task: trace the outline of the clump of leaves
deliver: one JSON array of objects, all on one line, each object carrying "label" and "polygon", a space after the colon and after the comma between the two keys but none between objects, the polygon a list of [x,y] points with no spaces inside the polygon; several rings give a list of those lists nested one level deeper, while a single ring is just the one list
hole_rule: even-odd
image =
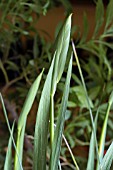
[{"label": "clump of leaves", "polygon": [[[112,57],[113,44],[112,46],[113,28],[112,30],[113,24],[112,20],[113,16],[112,10],[113,2],[112,0],[109,1],[105,11],[104,4],[102,0],[96,1],[95,22],[95,26],[93,34],[89,40],[88,36],[89,28],[88,20],[86,14],[84,16],[83,26],[84,30],[82,35],[78,39],[78,37],[74,40],[82,69],[83,69],[83,77],[84,77],[88,93],[88,98],[93,115],[95,115],[99,107],[99,120],[97,130],[98,134],[100,134],[100,126],[101,126],[105,116],[107,107],[107,103],[110,93],[111,95],[113,85],[113,81],[112,79],[113,75],[112,66],[113,62]],[[68,105],[70,108],[74,110],[70,116],[69,122],[70,120],[71,124],[66,124],[65,134],[69,141],[72,147],[76,147],[76,145],[86,145],[87,147],[91,131],[91,124],[89,119],[87,98],[86,100],[83,88],[78,71],[76,68],[76,62],[73,62],[73,66],[75,71],[73,71],[72,78],[73,83],[70,89],[70,93]],[[106,145],[110,142],[113,137],[112,132],[112,128],[111,123],[113,118],[111,113],[108,120],[108,125],[109,129],[108,133],[108,142]],[[113,106],[111,104],[111,110],[113,110]],[[78,129],[76,133],[75,131],[76,127]],[[77,134],[75,136],[70,134]]]},{"label": "clump of leaves", "polygon": [[[105,116],[101,133],[100,141],[99,146],[99,150],[98,148],[98,144],[96,130],[98,125],[98,121],[99,107],[96,112],[95,121],[93,116],[91,107],[90,102],[87,91],[84,79],[80,65],[77,54],[75,48],[74,44],[72,41],[72,45],[77,64],[81,79],[84,92],[87,102],[89,112],[91,120],[92,130],[91,139],[90,141],[89,154],[87,166],[87,170],[91,170],[90,169],[94,170],[95,168],[95,159],[97,159],[97,163],[96,170],[101,170],[103,169],[110,170],[111,165],[112,163],[113,157],[111,153],[113,152],[113,142],[112,142],[107,151],[105,155],[104,154],[105,145],[105,141],[107,130],[108,118],[112,103],[113,103],[113,90],[111,93],[108,102]],[[96,156],[94,155],[96,154]],[[95,152],[96,150],[96,153]]]},{"label": "clump of leaves", "polygon": [[[60,110],[56,124],[56,128],[54,130],[54,96],[56,92],[58,82],[59,82],[63,73],[70,40],[71,22],[71,15],[70,15],[65,22],[63,27],[58,36],[58,38],[56,44],[56,49],[53,57],[52,62],[43,87],[38,109],[36,121],[34,140],[34,148],[33,165],[33,169],[46,169],[46,159],[48,140],[49,120],[50,122],[50,133],[51,149],[49,165],[49,169],[55,170],[58,169],[58,165],[61,168],[59,161],[60,152],[62,139],[62,135],[63,131],[65,116],[67,104],[69,92],[70,82],[72,67],[72,57],[70,57],[70,60],[67,73],[62,99],[60,107]],[[18,170],[23,169],[22,163],[23,155],[23,146],[25,130],[26,125],[27,117],[32,105],[36,95],[41,79],[43,72],[38,76],[32,85],[30,89],[26,99],[18,121],[17,132],[17,141],[16,145],[13,136],[13,131],[14,125],[11,131],[7,115],[2,97],[1,95],[0,97],[4,112],[10,133],[10,137],[7,154],[4,168],[8,169],[12,166],[11,164],[12,156],[11,152],[12,144],[11,145],[12,141],[15,148],[14,170]],[[10,166],[8,163],[9,159],[10,161]]]}]

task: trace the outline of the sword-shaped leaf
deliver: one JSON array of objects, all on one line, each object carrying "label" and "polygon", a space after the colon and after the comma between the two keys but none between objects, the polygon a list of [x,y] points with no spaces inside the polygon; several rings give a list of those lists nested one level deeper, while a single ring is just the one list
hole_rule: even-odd
[{"label": "sword-shaped leaf", "polygon": [[110,170],[111,165],[113,160],[113,142],[112,142],[107,151],[101,163],[99,170]]},{"label": "sword-shaped leaf", "polygon": [[[112,92],[109,98],[107,110],[103,125],[100,139],[99,152],[100,164],[103,158],[104,153],[105,141],[107,129],[108,118],[111,106],[113,102],[113,92]],[[97,163],[97,170],[98,170],[99,165]]]},{"label": "sword-shaped leaf", "polygon": [[106,31],[112,22],[113,18],[113,0],[110,0],[108,6],[107,5],[106,16],[106,22],[105,29]]},{"label": "sword-shaped leaf", "polygon": [[[58,61],[55,64],[56,66],[54,70],[54,74],[53,87],[55,86],[54,83],[54,81],[56,85],[56,81],[58,83],[61,77],[64,70],[66,60],[69,44],[70,40],[71,24],[71,19],[72,13],[66,20],[61,29],[62,30],[60,30],[55,42],[56,59]],[[55,88],[51,89],[54,91],[53,89]]]},{"label": "sword-shaped leaf", "polygon": [[[87,170],[94,170],[95,154],[95,139],[93,129],[92,132],[90,142],[89,150],[88,159],[87,166]],[[97,123],[99,111],[99,109],[98,109],[96,114],[95,121],[95,129],[97,127]]]},{"label": "sword-shaped leaf", "polygon": [[57,83],[60,81],[62,74],[63,73],[66,60],[69,44],[70,39],[71,23],[71,14],[66,20],[63,25],[60,31],[59,32],[59,33],[55,42],[55,48],[56,52],[55,63],[53,73],[52,87],[51,92],[51,104],[50,108],[51,106],[50,113],[50,136],[51,144],[52,146],[52,142],[54,137],[54,95],[57,87]]},{"label": "sword-shaped leaf", "polygon": [[61,104],[60,112],[59,113],[57,122],[56,126],[54,139],[52,145],[52,151],[50,161],[50,170],[57,170],[58,168],[59,159],[61,144],[62,140],[62,136],[64,124],[65,118],[66,109],[67,105],[69,92],[70,82],[72,67],[72,56],[71,58],[68,69],[66,81],[64,89],[63,96]]},{"label": "sword-shaped leaf", "polygon": [[[17,139],[17,149],[19,156],[21,162],[22,162],[23,148],[24,137],[26,122],[28,114],[31,108],[37,93],[37,91],[39,87],[43,71],[42,71],[38,77],[36,79],[32,85],[29,91],[27,96],[22,110],[18,121],[18,125],[17,130],[18,130]],[[18,158],[16,153],[15,158],[15,160],[14,164],[15,164],[14,166],[15,170],[20,170],[20,168]]]},{"label": "sword-shaped leaf", "polygon": [[94,36],[93,34],[94,37],[98,34],[99,30],[101,27],[103,23],[104,19],[104,5],[102,0],[97,0],[96,9],[96,14],[95,18],[96,20],[96,24],[94,32]]},{"label": "sword-shaped leaf", "polygon": [[36,170],[46,170],[46,156],[47,142],[48,142],[47,138],[48,132],[49,120],[50,102],[51,89],[52,77],[53,70],[54,64],[54,57],[53,60],[47,76],[42,92],[41,97],[39,104],[37,115],[35,128],[34,143],[34,152],[33,169]]}]

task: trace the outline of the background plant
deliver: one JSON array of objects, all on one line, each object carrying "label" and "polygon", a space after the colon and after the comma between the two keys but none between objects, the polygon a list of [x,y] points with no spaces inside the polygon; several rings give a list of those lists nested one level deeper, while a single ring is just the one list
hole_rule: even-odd
[{"label": "background plant", "polygon": [[[97,128],[98,134],[100,134],[102,123],[104,116],[106,112],[107,102],[110,94],[112,90],[113,81],[112,80],[112,58],[110,57],[112,54],[112,41],[109,40],[112,39],[112,15],[111,11],[112,9],[113,1],[109,1],[109,3],[106,9],[106,13],[104,10],[104,5],[102,0],[96,2],[96,6],[95,27],[94,32],[91,39],[87,38],[89,30],[87,17],[88,16],[84,15],[84,31],[82,35],[75,40],[76,48],[79,58],[81,66],[83,70],[83,74],[88,92],[89,99],[90,105],[92,109],[93,115],[95,115],[99,107],[99,119]],[[87,101],[84,92],[82,84],[80,80],[78,72],[76,68],[76,64],[74,61],[73,65],[75,71],[72,75],[73,82],[74,85],[71,86],[68,106],[74,109],[74,114],[71,114],[70,123],[67,123],[65,131],[65,134],[72,147],[77,149],[77,146],[80,146],[86,148],[90,137],[91,127],[89,115]],[[110,114],[108,121],[108,127],[106,147],[113,138],[112,133],[112,114]],[[101,26],[103,31],[100,32]],[[81,159],[78,157],[79,161]],[[112,111],[112,105],[111,108]]]},{"label": "background plant", "polygon": [[[0,39],[0,53],[1,59],[0,63],[1,73],[0,73],[3,80],[3,76],[4,77],[6,85],[3,90],[5,92],[7,88],[20,80],[24,79],[29,85],[32,83],[35,78],[37,73],[39,73],[42,68],[45,67],[49,68],[49,63],[51,59],[51,55],[50,50],[51,44],[46,42],[43,38],[39,36],[38,31],[35,27],[35,24],[42,13],[44,16],[50,8],[52,8],[57,5],[62,4],[64,5],[68,12],[72,9],[68,1],[59,1],[55,2],[51,1],[32,1],[28,2],[27,0],[19,0],[18,3],[13,0],[9,0],[8,2],[2,1],[0,3],[1,16],[0,19],[0,28],[1,32]],[[21,81],[21,85],[19,89],[23,89],[23,85]],[[37,63],[39,63],[38,65],[37,67]],[[32,74],[29,73],[31,72]]]}]

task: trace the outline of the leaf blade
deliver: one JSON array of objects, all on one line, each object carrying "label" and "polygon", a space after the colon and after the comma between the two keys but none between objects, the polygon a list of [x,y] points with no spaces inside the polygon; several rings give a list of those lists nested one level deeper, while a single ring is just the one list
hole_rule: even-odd
[{"label": "leaf blade", "polygon": [[112,23],[113,15],[113,9],[112,11],[113,5],[113,0],[110,0],[108,6],[107,5],[106,16],[106,20],[105,31],[107,31],[108,26],[109,28],[110,23]]},{"label": "leaf blade", "polygon": [[103,23],[104,19],[104,5],[102,0],[98,0],[96,6],[96,14],[95,18],[96,20],[96,24],[93,36],[94,37],[98,34],[99,30],[101,27]]},{"label": "leaf blade", "polygon": [[[43,72],[43,70],[38,77],[36,79],[32,85],[29,91],[27,96],[22,110],[18,121],[18,125],[17,130],[18,130],[17,135],[17,149],[20,159],[21,163],[22,162],[23,150],[23,146],[24,138],[25,128],[26,124],[27,116],[31,108],[37,93],[37,91],[39,87],[41,79]],[[16,170],[19,170],[20,166],[19,168],[19,162],[17,157],[17,153],[15,156],[15,159],[14,166]]]},{"label": "leaf blade", "polygon": [[60,148],[62,139],[62,135],[65,118],[65,115],[67,104],[69,92],[70,82],[71,77],[72,63],[72,58],[71,58],[68,69],[66,81],[64,89],[62,101],[60,111],[57,122],[56,127],[54,139],[52,147],[52,151],[50,161],[50,170],[54,170],[58,169],[58,165],[60,152]]},{"label": "leaf blade", "polygon": [[35,170],[39,169],[41,170],[45,170],[46,168],[46,156],[47,138],[49,122],[49,116],[50,98],[51,91],[52,75],[54,63],[54,57],[53,60],[47,76],[42,92],[39,104],[37,115],[35,128],[34,143],[34,152],[33,165],[33,169]]},{"label": "leaf blade", "polygon": [[110,167],[112,163],[113,159],[113,142],[112,142],[107,151],[101,163],[100,168],[99,170],[110,170]]},{"label": "leaf blade", "polygon": [[[94,163],[95,159],[94,161],[95,157],[95,138],[93,130],[92,132],[90,142],[89,152],[87,166],[87,170],[94,170]],[[97,123],[99,111],[99,108],[98,108],[95,119],[95,127],[97,127]]]},{"label": "leaf blade", "polygon": [[[104,153],[105,141],[107,130],[107,126],[110,109],[113,101],[113,90],[109,98],[107,109],[104,121],[101,134],[100,141],[99,149],[99,153],[100,163],[102,161]],[[97,163],[97,168],[98,170],[99,166]]]},{"label": "leaf blade", "polygon": [[56,58],[58,58],[58,62],[57,75],[57,81],[56,79],[57,83],[58,83],[62,75],[64,68],[66,60],[66,58],[68,50],[70,38],[71,26],[71,18],[72,14],[70,14],[63,25],[63,26],[60,30],[55,42],[54,47],[55,45],[56,54]]}]

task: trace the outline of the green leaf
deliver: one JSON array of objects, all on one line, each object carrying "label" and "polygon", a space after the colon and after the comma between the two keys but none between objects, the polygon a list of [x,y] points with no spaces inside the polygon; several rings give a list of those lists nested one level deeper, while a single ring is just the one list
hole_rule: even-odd
[{"label": "green leaf", "polygon": [[[86,98],[83,86],[81,85],[82,86],[77,86],[70,89],[74,92],[75,92],[80,103],[80,106],[83,108],[88,108],[89,107],[87,102],[87,98]],[[91,108],[93,108],[93,104],[90,98],[88,96],[89,103]]]},{"label": "green leaf", "polygon": [[[13,0],[9,0],[5,5],[5,6],[1,19],[1,24],[3,23],[6,18],[8,11],[10,7],[10,5],[12,1]],[[3,5],[2,2],[1,5]],[[3,6],[2,7],[3,9]],[[0,25],[0,26],[1,26],[2,25]]]},{"label": "green leaf", "polygon": [[[40,83],[43,72],[43,70],[38,77],[36,79],[32,85],[29,91],[27,96],[22,110],[18,121],[18,125],[17,130],[18,130],[17,143],[17,150],[19,154],[20,160],[21,161],[22,161],[23,149],[23,144],[24,138],[25,128],[26,124],[27,116],[31,108],[37,93],[38,88],[39,88]],[[17,157],[17,153],[15,156],[15,165],[14,165],[16,170],[19,170],[20,169],[19,162]]]},{"label": "green leaf", "polygon": [[[87,166],[87,170],[94,170],[95,154],[95,141],[94,132],[92,131],[91,137],[89,150],[88,159]],[[95,119],[95,127],[97,127],[97,123],[99,111],[100,107],[97,111]]]},{"label": "green leaf", "polygon": [[72,67],[72,57],[69,64],[69,68],[68,69],[66,81],[64,89],[62,101],[60,111],[58,117],[57,123],[56,125],[55,134],[52,146],[52,151],[50,161],[50,170],[57,170],[58,168],[59,159],[61,144],[62,140],[62,136],[64,124],[65,118],[66,109],[67,105],[69,92],[70,82]]},{"label": "green leaf", "polygon": [[110,0],[106,10],[106,19],[105,32],[111,23],[112,23],[113,19],[113,0]]},{"label": "green leaf", "polygon": [[18,71],[19,73],[19,68],[14,62],[7,60],[6,63],[8,64],[7,69],[8,70]]},{"label": "green leaf", "polygon": [[95,143],[94,134],[92,131],[91,137],[89,151],[89,153],[87,166],[87,170],[94,170],[94,164],[95,150]]},{"label": "green leaf", "polygon": [[[99,153],[100,163],[102,161],[104,153],[105,141],[107,129],[108,118],[111,106],[113,102],[113,92],[112,92],[109,98],[108,105],[105,118],[104,121],[101,134],[99,148]],[[97,170],[99,166],[97,163]]]},{"label": "green leaf", "polygon": [[24,6],[24,5],[29,7],[29,9],[30,9],[34,12],[38,14],[41,14],[43,11],[42,7],[39,5],[37,5],[33,3],[29,3],[21,2],[20,5],[23,6]]},{"label": "green leaf", "polygon": [[37,115],[35,128],[34,143],[34,152],[33,165],[33,169],[36,170],[45,170],[46,168],[46,154],[47,144],[48,140],[47,139],[49,123],[50,100],[51,90],[52,76],[54,64],[55,57],[54,57],[50,68],[44,85],[41,96],[38,109]]},{"label": "green leaf", "polygon": [[13,145],[14,145],[15,153],[16,153],[19,164],[20,170],[24,170],[23,169],[20,159],[16,146],[12,133],[9,122],[7,114],[4,103],[1,93],[0,94],[0,98],[2,105],[5,118],[7,123],[8,129],[10,133],[10,135],[12,139]]},{"label": "green leaf", "polygon": [[[113,44],[111,44],[108,42],[103,41],[99,40],[95,40],[95,42],[99,43],[97,44],[102,44],[112,49],[113,49]],[[112,32],[109,34],[102,34],[101,38],[112,37],[113,36],[113,32]],[[111,30],[113,31],[113,29]]]},{"label": "green leaf", "polygon": [[103,23],[104,19],[104,5],[102,0],[98,0],[96,6],[96,14],[95,18],[96,20],[96,24],[93,37],[94,37],[98,34],[99,30]]},{"label": "green leaf", "polygon": [[74,108],[78,105],[76,103],[72,101],[68,101],[68,107],[71,108],[69,107]]},{"label": "green leaf", "polygon": [[72,77],[76,84],[77,83],[79,85],[81,85],[81,81],[80,80],[76,75],[72,73]]},{"label": "green leaf", "polygon": [[63,25],[63,26],[60,31],[55,42],[55,46],[54,44],[56,53],[56,58],[59,58],[56,60],[58,60],[57,75],[57,81],[56,79],[57,83],[58,83],[61,77],[64,70],[65,62],[66,62],[66,58],[68,50],[70,38],[71,24],[71,19],[72,13],[66,20],[64,24]]},{"label": "green leaf", "polygon": [[67,54],[69,45],[70,38],[71,24],[71,14],[66,20],[61,29],[58,35],[56,42],[56,48],[55,57],[56,55],[55,59],[55,63],[53,73],[52,87],[51,94],[51,101],[50,118],[50,136],[51,144],[52,146],[52,142],[54,137],[54,96],[57,86],[57,85],[61,78],[62,74],[63,73],[66,61]]},{"label": "green leaf", "polygon": [[[4,167],[4,170],[12,170],[12,137],[10,134],[9,142],[8,143],[8,147],[7,151],[6,156]],[[14,126],[14,122],[13,124],[11,133],[12,133],[13,136]]]},{"label": "green leaf", "polygon": [[89,95],[92,101],[93,100],[97,99],[99,93],[101,89],[101,86],[96,86],[92,88],[89,90]]},{"label": "green leaf", "polygon": [[110,170],[111,165],[113,160],[113,142],[112,142],[107,151],[103,159],[102,160],[99,170]]},{"label": "green leaf", "polygon": [[85,12],[84,16],[84,20],[83,27],[84,28],[82,37],[80,43],[84,43],[87,39],[89,29],[88,20]]}]

